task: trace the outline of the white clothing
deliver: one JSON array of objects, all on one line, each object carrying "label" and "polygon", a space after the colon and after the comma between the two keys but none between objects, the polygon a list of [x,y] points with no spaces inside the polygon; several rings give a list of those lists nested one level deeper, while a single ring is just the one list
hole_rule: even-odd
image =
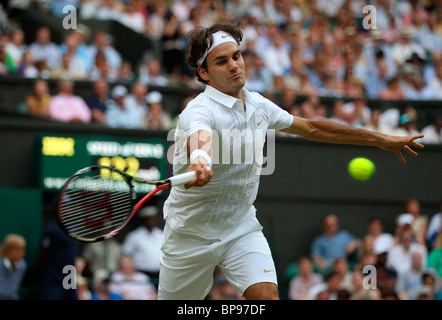
[{"label": "white clothing", "polygon": [[111,275],[109,287],[110,290],[117,293],[121,295],[128,300],[152,300],[156,298],[156,290],[155,286],[151,283],[150,278],[145,274],[141,272],[135,272],[130,278],[125,276],[122,272],[116,271]]},{"label": "white clothing", "polygon": [[133,258],[134,264],[137,270],[151,272],[158,272],[160,268],[160,264],[161,244],[163,236],[163,231],[155,226],[150,233],[145,226],[141,226],[129,233],[128,233],[123,243],[122,248],[123,253],[130,255]]},{"label": "white clothing", "polygon": [[261,230],[262,228],[256,219],[249,219],[239,228],[234,230],[222,240],[211,240],[192,235],[175,232],[166,224],[164,234],[164,244],[162,248],[163,253],[162,257],[158,295],[158,300],[189,300],[204,299],[210,291],[213,285],[213,276],[215,267],[219,266],[226,278],[241,296],[249,286],[257,283],[268,282],[277,284],[277,277],[276,270],[268,243]]},{"label": "white clothing", "polygon": [[423,143],[432,144],[442,144],[442,129],[441,131],[437,131],[435,125],[431,124],[423,128],[421,132],[425,135],[423,139],[422,137],[422,141]]},{"label": "white clothing", "polygon": [[391,234],[387,233],[383,233],[376,237],[373,244],[374,246],[374,253],[376,254],[380,254],[384,252],[388,252],[391,247],[393,246],[394,242],[394,238]]},{"label": "white clothing", "polygon": [[[210,86],[206,86],[206,90],[190,102],[181,114],[175,135],[175,149],[173,169],[174,175],[185,172],[188,166],[188,159],[186,150],[188,137],[193,133],[203,129],[212,133],[212,144],[213,176],[210,182],[203,187],[186,189],[182,186],[173,187],[164,206],[164,217],[173,230],[210,239],[222,239],[247,219],[255,219],[255,209],[253,205],[258,191],[260,166],[259,155],[255,154],[255,158],[251,160],[250,153],[256,150],[262,154],[267,129],[273,129],[278,130],[287,128],[293,123],[293,116],[267,99],[256,93],[243,89],[246,106],[245,113],[242,101],[219,91]],[[235,132],[239,135],[246,132],[248,137],[233,139],[228,135]],[[237,139],[238,144],[230,142]],[[245,159],[238,162],[240,156]]]},{"label": "white clothing", "polygon": [[386,266],[391,268],[395,270],[396,272],[401,273],[407,271],[411,269],[412,253],[415,251],[419,251],[422,256],[422,268],[425,269],[426,267],[428,253],[426,248],[424,245],[416,243],[412,243],[408,251],[409,252],[405,252],[402,244],[394,245],[389,251],[387,257]]},{"label": "white clothing", "polygon": [[182,186],[173,187],[163,208],[166,223],[162,249],[158,299],[204,299],[213,285],[213,273],[216,266],[220,267],[227,279],[241,296],[250,285],[263,282],[277,283],[276,270],[268,243],[262,232],[262,227],[256,218],[254,203],[257,194],[262,163],[262,155],[267,129],[279,130],[289,127],[293,121],[293,116],[259,94],[243,90],[246,111],[241,100],[225,94],[210,86],[206,86],[206,89],[190,102],[181,114],[175,134],[174,159],[173,167],[174,175],[185,172],[188,167],[187,145],[188,137],[193,133],[203,130],[210,132],[212,136],[212,162],[213,177],[210,182],[203,187],[186,189]]}]

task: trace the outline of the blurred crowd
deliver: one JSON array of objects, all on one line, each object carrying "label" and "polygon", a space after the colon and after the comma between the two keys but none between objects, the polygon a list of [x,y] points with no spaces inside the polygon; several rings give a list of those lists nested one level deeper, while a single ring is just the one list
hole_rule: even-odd
[{"label": "blurred crowd", "polygon": [[[442,300],[442,200],[437,211],[429,215],[422,213],[420,199],[410,198],[404,202],[403,210],[390,222],[379,216],[371,216],[362,234],[355,234],[340,225],[339,214],[327,213],[323,217],[321,233],[314,233],[309,246],[305,248],[305,253],[279,271],[282,281],[279,285],[281,299],[294,300]],[[133,227],[121,237],[111,238],[105,241],[80,245],[63,231],[56,220],[48,223],[43,231],[34,270],[28,270],[26,262],[26,241],[20,234],[7,234],[0,245],[0,299],[20,299],[20,288],[32,277],[39,287],[35,298],[46,300],[153,300],[157,298],[163,229],[159,228],[158,219],[162,212],[156,205],[150,205],[140,209],[135,218]],[[228,282],[220,268],[214,268],[213,285],[206,299],[211,300],[238,300],[243,299]],[[386,225],[393,221],[392,231],[387,230]],[[72,267],[71,273],[65,271],[66,266]]]},{"label": "blurred crowd", "polygon": [[442,300],[442,212],[442,202],[439,203],[439,211],[430,216],[422,213],[420,202],[417,198],[410,198],[405,203],[403,212],[395,217],[393,233],[386,231],[384,218],[373,216],[368,223],[364,234],[356,236],[340,226],[338,215],[328,214],[323,218],[322,233],[316,236],[311,243],[308,254],[300,257],[288,267],[285,274],[288,287],[287,299],[296,300]]},{"label": "blurred crowd", "polygon": [[[162,86],[174,84],[201,88],[184,59],[188,32],[198,26],[206,27],[220,19],[235,21],[241,25],[244,35],[241,47],[246,63],[246,88],[263,93],[294,114],[305,116],[324,116],[324,108],[311,103],[295,103],[294,96],[332,97],[355,102],[344,104],[341,100],[332,107],[328,106],[325,116],[369,128],[389,132],[426,131],[426,143],[442,143],[440,112],[436,106],[419,129],[415,124],[418,114],[411,108],[380,110],[361,105],[368,99],[401,100],[440,100],[442,91],[442,2],[434,0],[336,0],[332,1],[278,0],[172,0],[168,1],[148,0],[100,0],[72,1],[23,0],[7,2],[0,11],[0,74],[14,74],[30,78],[95,81],[103,78],[112,86],[120,84],[128,88],[136,82]],[[63,9],[67,4],[76,7],[80,19],[113,19],[159,43],[161,48],[161,57],[148,56],[135,65],[123,58],[115,47],[113,35],[100,30],[93,33],[81,23],[59,45],[51,41],[51,29],[44,27],[37,29],[30,43],[26,44],[23,29],[7,17],[7,13],[16,10],[37,10],[42,13],[59,17],[67,16]],[[293,97],[278,101],[278,97],[286,92]],[[140,112],[148,115],[148,109]]]}]

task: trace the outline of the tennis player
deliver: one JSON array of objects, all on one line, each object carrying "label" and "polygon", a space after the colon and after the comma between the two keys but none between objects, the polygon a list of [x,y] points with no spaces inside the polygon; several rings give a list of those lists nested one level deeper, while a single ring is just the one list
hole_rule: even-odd
[{"label": "tennis player", "polygon": [[[424,148],[416,140],[424,135],[396,137],[346,126],[329,120],[305,119],[294,117],[258,93],[250,92],[243,88],[245,83],[245,63],[238,47],[242,39],[242,32],[237,25],[223,21],[208,28],[199,27],[190,32],[187,62],[196,69],[198,80],[206,84],[205,90],[189,103],[180,116],[174,139],[175,145],[173,169],[175,174],[195,170],[197,177],[184,186],[174,187],[164,205],[165,222],[159,285],[159,299],[204,299],[212,288],[214,267],[219,266],[227,279],[238,292],[247,299],[279,299],[275,266],[268,243],[262,232],[262,227],[256,217],[254,204],[259,184],[259,161],[234,161],[235,153],[251,144],[263,145],[263,141],[254,141],[263,135],[254,134],[259,130],[273,129],[293,134],[315,141],[373,146],[396,153],[400,160],[406,163],[401,151],[418,156],[410,147]],[[236,135],[230,135],[223,139],[223,135],[231,131],[242,132],[246,130],[252,134],[240,135],[240,148],[228,144]],[[229,157],[220,156],[221,151],[231,151]]]}]

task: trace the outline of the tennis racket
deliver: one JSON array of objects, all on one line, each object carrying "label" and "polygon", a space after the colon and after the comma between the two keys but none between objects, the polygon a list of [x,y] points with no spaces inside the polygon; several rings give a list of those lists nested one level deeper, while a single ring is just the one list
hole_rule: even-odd
[{"label": "tennis racket", "polygon": [[[171,177],[165,180],[151,181],[131,176],[113,167],[95,165],[79,170],[64,183],[59,192],[57,203],[57,217],[62,228],[70,237],[76,240],[86,242],[97,242],[111,238],[120,232],[147,200],[162,190],[187,183],[196,177],[195,170]],[[137,194],[134,187],[135,182],[137,186],[144,185],[152,185],[156,187],[137,202]]]}]

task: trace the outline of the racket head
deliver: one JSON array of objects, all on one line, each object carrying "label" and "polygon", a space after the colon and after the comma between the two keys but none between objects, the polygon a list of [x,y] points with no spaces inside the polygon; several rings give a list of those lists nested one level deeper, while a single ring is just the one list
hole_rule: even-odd
[{"label": "racket head", "polygon": [[112,167],[108,167],[99,165],[95,165],[79,170],[71,177],[66,181],[60,190],[57,202],[57,217],[61,226],[70,237],[76,240],[84,242],[96,242],[105,240],[116,234],[131,218],[134,205],[136,198],[136,194],[130,180],[131,177]]}]

